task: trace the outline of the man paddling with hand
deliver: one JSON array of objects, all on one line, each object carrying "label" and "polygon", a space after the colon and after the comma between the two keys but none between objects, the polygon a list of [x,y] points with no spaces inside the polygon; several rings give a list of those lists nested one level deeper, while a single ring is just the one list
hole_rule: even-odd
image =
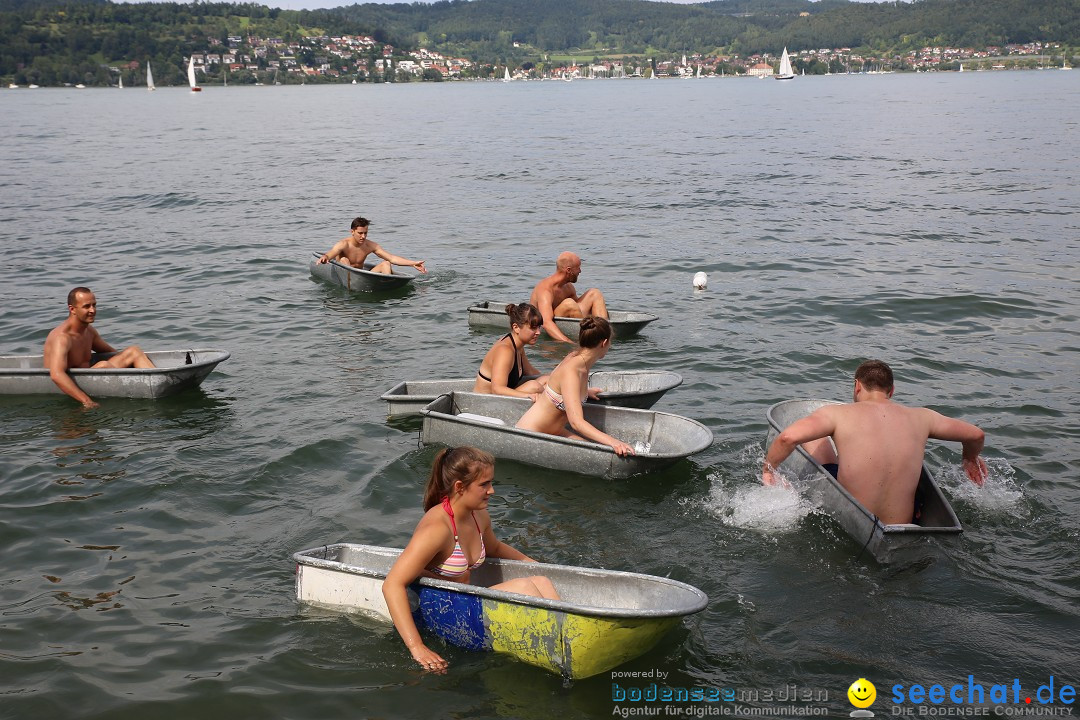
[{"label": "man paddling with hand", "polygon": [[[86,409],[95,408],[99,405],[82,391],[68,373],[68,368],[155,368],[154,364],[139,347],[132,346],[118,352],[110,345],[104,341],[92,325],[96,318],[97,307],[95,294],[87,287],[76,287],[67,295],[69,317],[48,334],[44,348],[44,366],[49,369],[51,379],[64,392],[81,403]],[[105,353],[117,353],[108,359],[90,365],[92,352]]]},{"label": "man paddling with hand", "polygon": [[915,493],[921,473],[927,438],[962,442],[964,470],[972,482],[981,486],[987,477],[987,466],[980,456],[984,443],[984,432],[975,425],[947,417],[926,408],[910,408],[891,401],[894,390],[892,371],[885,362],[873,360],[861,363],[855,374],[852,404],[826,405],[783,430],[768,449],[762,473],[764,485],[776,485],[775,469],[800,445],[821,464],[870,512],[877,516],[883,524],[913,523]]},{"label": "man paddling with hand", "polygon": [[363,217],[357,217],[351,222],[351,234],[337,243],[328,251],[318,258],[317,263],[324,264],[334,260],[344,265],[364,270],[364,262],[370,254],[374,254],[383,261],[373,266],[369,271],[385,274],[392,274],[392,265],[412,267],[422,273],[426,274],[425,260],[415,261],[391,254],[376,243],[368,238],[368,229],[371,222]]},{"label": "man paddling with hand", "polygon": [[552,339],[573,344],[575,343],[562,332],[554,321],[555,317],[583,318],[590,315],[608,319],[608,314],[605,299],[600,290],[592,288],[579,296],[573,284],[578,278],[581,272],[581,258],[568,250],[557,257],[556,272],[538,283],[531,294],[530,303],[540,310],[543,328]]}]

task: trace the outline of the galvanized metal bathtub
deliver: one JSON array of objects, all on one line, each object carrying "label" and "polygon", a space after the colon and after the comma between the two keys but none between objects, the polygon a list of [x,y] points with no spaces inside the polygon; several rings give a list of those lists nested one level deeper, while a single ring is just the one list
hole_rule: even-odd
[{"label": "galvanized metal bathtub", "polygon": [[[473,571],[468,585],[441,579],[421,578],[409,588],[417,624],[452,644],[469,649],[501,652],[571,679],[586,678],[611,669],[650,650],[681,618],[704,610],[709,598],[699,589],[671,579],[636,573],[489,558],[481,567]],[[297,564],[296,591],[299,601],[323,607],[369,614],[391,621],[380,587],[401,549],[354,544],[333,544],[305,550],[292,555]],[[516,578],[543,575],[551,579],[562,599],[556,601],[490,589],[494,585]]]},{"label": "galvanized metal bathtub", "polygon": [[[675,372],[630,370],[626,371],[598,371],[589,375],[589,386],[603,388],[599,400],[589,400],[590,403],[645,409],[652,407],[664,394],[682,383],[682,377]],[[441,395],[452,392],[471,392],[476,378],[461,379],[401,381],[379,398],[387,403],[387,415],[391,417],[419,415],[422,408]]]},{"label": "galvanized metal bathtub", "polygon": [[403,287],[411,282],[415,276],[394,271],[390,274],[370,272],[370,268],[375,265],[369,263],[362,269],[342,264],[334,260],[321,264],[316,261],[323,254],[313,253],[315,257],[311,262],[309,268],[311,275],[316,278],[345,288],[350,291],[368,293],[395,290]]},{"label": "galvanized metal bathtub", "polygon": [[[505,331],[509,329],[509,321],[505,311],[506,302],[483,301],[468,307],[469,326],[478,328],[493,329]],[[658,319],[658,316],[644,312],[609,310],[608,315],[616,338],[625,337],[638,333],[648,324]],[[567,337],[577,340],[579,334],[580,318],[556,317],[554,322]]]},{"label": "galvanized metal bathtub", "polygon": [[[80,368],[67,371],[79,387],[91,397],[159,398],[198,386],[217,365],[230,357],[230,353],[221,350],[205,349],[153,351],[145,353],[157,367],[145,369],[106,369]],[[43,356],[0,356],[0,394],[62,394],[62,390],[51,380],[48,369],[43,366]],[[112,353],[94,353],[91,359],[92,364],[111,357]]]},{"label": "galvanized metal bathtub", "polygon": [[622,458],[606,445],[514,428],[515,424],[531,405],[531,400],[473,393],[453,392],[439,397],[420,411],[424,418],[421,431],[421,441],[426,444],[439,443],[451,446],[472,445],[497,456],[553,469],[612,478],[624,478],[664,467],[707,448],[713,440],[712,432],[699,422],[670,413],[597,405],[583,405],[584,418],[599,429],[633,446],[637,443],[647,444],[649,449]]},{"label": "galvanized metal bathtub", "polygon": [[[925,554],[929,542],[955,541],[963,531],[953,509],[928,469],[923,466],[916,495],[916,505],[921,507],[918,524],[904,524],[886,525],[859,503],[832,475],[799,446],[780,466],[780,470],[806,483],[812,500],[839,523],[850,536],[880,563],[905,561]],[[825,400],[791,400],[778,403],[769,408],[767,416],[770,427],[766,448],[770,445],[784,428],[827,404],[840,404]]]}]

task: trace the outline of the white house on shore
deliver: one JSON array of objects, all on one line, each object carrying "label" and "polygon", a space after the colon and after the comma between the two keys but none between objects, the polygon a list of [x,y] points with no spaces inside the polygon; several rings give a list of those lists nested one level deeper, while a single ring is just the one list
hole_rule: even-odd
[{"label": "white house on shore", "polygon": [[774,70],[772,66],[764,62],[760,62],[747,69],[747,75],[753,77],[770,77],[774,75]]}]

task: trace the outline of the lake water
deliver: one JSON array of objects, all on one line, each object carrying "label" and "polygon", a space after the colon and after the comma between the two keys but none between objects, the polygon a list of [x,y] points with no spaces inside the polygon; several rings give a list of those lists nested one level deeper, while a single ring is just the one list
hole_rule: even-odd
[{"label": "lake water", "polygon": [[[452,662],[446,676],[423,675],[389,625],[297,605],[292,552],[338,541],[402,546],[419,518],[422,486],[435,450],[417,447],[417,422],[387,422],[379,395],[403,378],[471,376],[495,336],[468,329],[465,308],[477,299],[522,300],[565,248],[583,256],[582,287],[600,286],[615,308],[652,310],[662,318],[637,337],[620,340],[598,369],[671,369],[686,380],[655,407],[700,420],[716,434],[709,450],[666,471],[626,481],[605,481],[500,461],[492,513],[499,536],[541,560],[670,576],[704,589],[710,605],[621,671],[663,671],[668,687],[825,691],[830,716],[847,716],[847,686],[862,676],[878,686],[877,716],[890,715],[892,685],[1020,682],[1027,694],[1046,682],[1080,684],[1080,486],[1078,133],[1080,71],[797,78],[791,83],[749,80],[545,82],[205,89],[0,91],[1,353],[38,354],[48,330],[64,319],[66,291],[84,283],[98,293],[98,330],[115,346],[224,348],[233,354],[197,391],[158,401],[108,400],[89,413],[62,396],[0,397],[0,693],[0,717],[536,718],[611,717],[613,684],[647,686],[606,674],[574,683],[502,657],[433,645]],[[961,480],[957,444],[931,443],[927,458],[966,529],[957,547],[903,567],[876,565],[829,519],[789,492],[759,486],[768,406],[795,396],[849,399],[852,371],[867,356],[887,360],[897,373],[896,399],[966,419],[985,428],[992,480],[980,490]],[[371,236],[395,253],[426,260],[430,271],[409,292],[373,301],[312,281],[306,268],[311,251],[328,249],[358,213],[372,218]],[[551,368],[563,348],[543,340],[530,357]],[[695,293],[690,278],[703,269],[709,289]]]}]

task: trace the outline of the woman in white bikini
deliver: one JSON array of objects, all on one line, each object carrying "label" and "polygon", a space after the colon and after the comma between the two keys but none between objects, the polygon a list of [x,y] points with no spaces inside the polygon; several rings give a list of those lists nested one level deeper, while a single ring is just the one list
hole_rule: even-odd
[{"label": "woman in white bikini", "polygon": [[531,406],[516,424],[518,428],[577,439],[582,439],[610,446],[620,456],[635,453],[631,446],[601,431],[585,420],[582,410],[582,405],[589,393],[588,382],[589,373],[596,362],[605,356],[609,350],[612,332],[609,322],[603,318],[589,316],[580,320],[579,348],[567,355],[551,374],[540,399]]},{"label": "woman in white bikini", "polygon": [[[422,641],[411,612],[406,587],[421,576],[468,583],[471,571],[481,566],[487,557],[493,557],[534,562],[531,558],[496,538],[487,509],[489,498],[493,495],[494,457],[471,446],[441,450],[436,456],[425,491],[424,504],[425,512],[408,544],[395,562],[383,583],[382,592],[395,627],[415,660],[426,670],[443,671],[448,663]],[[490,587],[494,589],[557,600],[559,596],[550,580],[545,575],[512,579]]]},{"label": "woman in white bikini", "polygon": [[[535,402],[547,381],[547,376],[541,374],[529,361],[524,351],[526,345],[534,345],[539,337],[542,318],[538,309],[530,303],[508,304],[505,309],[510,321],[510,332],[498,340],[487,353],[478,371],[473,392],[525,398],[530,398]],[[534,379],[523,381],[526,376],[541,376]]]}]

